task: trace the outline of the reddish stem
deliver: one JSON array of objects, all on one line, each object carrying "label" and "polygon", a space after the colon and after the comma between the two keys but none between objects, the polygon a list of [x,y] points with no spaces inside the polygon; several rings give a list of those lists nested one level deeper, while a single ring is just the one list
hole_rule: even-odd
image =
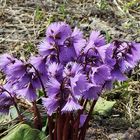
[{"label": "reddish stem", "polygon": [[52,116],[48,116],[48,121],[49,133],[50,140],[54,140],[53,131],[54,126]]},{"label": "reddish stem", "polygon": [[41,130],[42,129],[42,125],[41,116],[36,104],[36,101],[34,101],[33,104],[34,118],[34,127],[37,129]]},{"label": "reddish stem", "polygon": [[80,119],[81,111],[83,110],[79,110],[78,113],[78,115],[75,121],[75,123],[73,127],[74,127],[73,130],[74,128],[73,135],[73,140],[77,140],[78,138],[77,139],[79,130]]},{"label": "reddish stem", "polygon": [[69,126],[70,128],[69,124],[70,120],[70,116],[71,115],[67,114],[66,119],[64,125],[63,131],[63,135],[62,140],[68,140],[69,130]]},{"label": "reddish stem", "polygon": [[12,100],[14,104],[14,106],[16,109],[18,116],[20,122],[23,122],[23,116],[22,116],[20,111],[15,100],[15,99],[8,90],[4,89],[1,89],[8,93]]},{"label": "reddish stem", "polygon": [[87,117],[84,124],[81,129],[81,131],[79,135],[79,139],[77,140],[84,140],[85,138],[86,130],[88,126],[89,121],[94,107],[97,101],[98,100],[94,100],[92,103],[92,104]]},{"label": "reddish stem", "polygon": [[60,113],[58,114],[57,123],[57,140],[62,140],[62,127],[61,124],[62,126],[61,121],[61,117],[62,117]]}]

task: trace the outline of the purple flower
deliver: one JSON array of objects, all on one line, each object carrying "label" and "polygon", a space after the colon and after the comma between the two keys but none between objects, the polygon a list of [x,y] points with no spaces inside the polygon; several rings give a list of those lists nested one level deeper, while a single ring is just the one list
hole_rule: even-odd
[{"label": "purple flower", "polygon": [[90,83],[89,83],[87,87],[87,90],[83,92],[83,95],[85,99],[93,99],[91,100],[96,99],[94,100],[98,99],[99,96],[101,92],[102,88],[101,86]]},{"label": "purple flower", "polygon": [[111,75],[110,72],[110,68],[106,65],[102,65],[98,67],[93,67],[91,73],[91,81],[97,85],[103,85],[104,84],[106,80],[110,79]]},{"label": "purple flower", "polygon": [[72,41],[73,46],[77,55],[78,57],[80,53],[84,47],[86,43],[86,41],[83,37],[83,33],[77,28],[74,28],[74,30],[71,35]]},{"label": "purple flower", "polygon": [[47,92],[48,96],[52,96],[56,95],[60,92],[60,88],[61,84],[54,78],[51,78],[47,84]]},{"label": "purple flower", "polygon": [[70,112],[80,110],[82,109],[82,106],[80,105],[79,104],[76,100],[70,97],[69,97],[67,102],[64,106],[61,111],[64,112]]},{"label": "purple flower", "polygon": [[111,75],[113,80],[126,81],[127,80],[127,76],[118,68],[114,68],[111,72]]},{"label": "purple flower", "polygon": [[89,49],[93,49],[98,48],[101,46],[105,45],[106,44],[105,41],[104,37],[101,35],[100,36],[100,32],[96,31],[92,31],[92,32],[89,39],[88,43],[85,49],[84,50],[85,53],[87,53]]},{"label": "purple flower", "polygon": [[65,77],[69,76],[70,78],[70,76],[74,77],[76,74],[81,73],[82,73],[82,71],[83,67],[79,64],[75,62],[69,62],[68,64],[67,62],[66,68],[65,66],[63,76]]},{"label": "purple flower", "polygon": [[13,100],[9,94],[9,93],[6,92],[4,87],[0,87],[0,114],[8,114],[9,112],[10,106],[13,106],[14,104]]},{"label": "purple flower", "polygon": [[87,80],[86,76],[80,73],[77,74],[73,77],[70,78],[70,82],[73,94],[75,95],[73,96],[80,95],[87,89]]},{"label": "purple flower", "polygon": [[60,46],[60,52],[59,56],[60,62],[65,64],[66,63],[70,61],[72,61],[76,60],[76,58],[80,55],[81,51],[85,45],[86,43],[85,39],[83,39],[83,36],[81,31],[77,28],[75,28],[71,35],[67,38],[62,46]]},{"label": "purple flower", "polygon": [[4,54],[0,56],[0,70],[4,71],[5,73],[7,69],[7,68],[9,65],[14,63],[15,61],[15,57],[14,59],[11,55],[7,54]]},{"label": "purple flower", "polygon": [[129,45],[128,46],[132,49],[130,51],[133,57],[134,61],[134,62],[138,62],[140,59],[140,43],[132,42],[127,44]]},{"label": "purple flower", "polygon": [[46,38],[38,45],[38,50],[40,55],[44,56],[48,56],[56,53],[55,44],[54,42],[48,42]]},{"label": "purple flower", "polygon": [[112,55],[113,53],[112,58],[116,60],[116,62],[113,68],[112,69],[111,74],[113,78],[113,80],[117,80],[122,81],[126,80],[127,78],[124,73],[129,71],[133,68],[134,68],[137,63],[140,59],[138,51],[139,52],[140,52],[139,45],[140,47],[139,43],[131,43],[118,41],[114,41],[112,44],[112,52],[113,50]]},{"label": "purple flower", "polygon": [[105,39],[100,33],[99,31],[92,31],[92,32],[89,39],[93,44],[94,42],[94,45],[98,47],[101,46],[102,46],[106,44]]},{"label": "purple flower", "polygon": [[58,101],[53,97],[49,97],[47,98],[42,98],[42,102],[44,107],[45,107],[46,110],[48,115],[51,116],[53,112],[54,113],[58,107]]},{"label": "purple flower", "polygon": [[65,64],[69,62],[70,61],[74,61],[76,58],[76,53],[73,47],[71,47],[61,46],[60,48],[59,55],[59,59],[62,64]]},{"label": "purple flower", "polygon": [[25,74],[27,69],[27,65],[22,62],[23,61],[17,60],[16,59],[15,63],[9,66],[7,72],[7,76],[8,80],[13,81],[14,81],[21,77]]},{"label": "purple flower", "polygon": [[62,80],[62,79],[63,65],[53,62],[54,63],[49,63],[48,66],[47,70],[49,78],[50,77],[56,78],[58,81]]},{"label": "purple flower", "polygon": [[71,29],[69,25],[63,22],[57,22],[50,24],[46,31],[46,38],[49,42],[51,42],[49,41],[54,42],[58,45],[63,45],[63,44],[66,39],[66,38],[70,36],[72,32]]},{"label": "purple flower", "polygon": [[40,74],[46,73],[46,58],[39,56],[33,56],[31,57],[30,58],[29,63],[33,65],[36,69],[36,71],[37,69],[39,73],[42,73]]},{"label": "purple flower", "polygon": [[15,91],[11,82],[6,82],[3,86],[3,88],[7,90],[11,95],[13,97],[14,97],[16,93],[15,92]]},{"label": "purple flower", "polygon": [[81,114],[80,117],[80,123],[79,127],[82,127],[84,124],[87,117],[87,115]]},{"label": "purple flower", "polygon": [[17,96],[20,96],[32,102],[36,100],[37,98],[36,90],[30,82],[27,86],[22,89],[18,90],[17,92]]}]

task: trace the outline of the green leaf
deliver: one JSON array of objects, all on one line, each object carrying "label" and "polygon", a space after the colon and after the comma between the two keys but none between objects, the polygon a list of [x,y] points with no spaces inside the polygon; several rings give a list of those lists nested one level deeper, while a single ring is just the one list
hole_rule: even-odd
[{"label": "green leaf", "polygon": [[[11,107],[9,111],[9,114],[5,115],[2,115],[1,113],[0,118],[0,124],[7,123],[11,121],[12,120],[16,119],[18,116],[17,112],[15,108],[16,107]],[[1,129],[1,125],[0,127]]]},{"label": "green leaf", "polygon": [[36,129],[32,129],[29,125],[25,124],[19,124],[18,126],[9,132],[6,136],[1,139],[2,140],[47,140],[47,138],[44,133]]},{"label": "green leaf", "polygon": [[108,101],[100,97],[97,102],[94,109],[94,113],[97,114],[104,116],[108,116],[108,115],[112,109],[114,105],[116,102],[117,101]]}]

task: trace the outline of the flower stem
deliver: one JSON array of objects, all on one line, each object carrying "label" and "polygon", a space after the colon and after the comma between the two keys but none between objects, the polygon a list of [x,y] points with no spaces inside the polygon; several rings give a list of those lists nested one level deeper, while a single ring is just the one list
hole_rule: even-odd
[{"label": "flower stem", "polygon": [[41,78],[40,75],[39,71],[31,64],[29,64],[32,68],[33,66],[33,68],[35,71],[39,79],[40,83],[42,87],[42,89],[44,93],[44,97],[47,97],[45,87]]},{"label": "flower stem", "polygon": [[8,93],[12,100],[14,104],[14,106],[17,112],[18,116],[20,122],[23,122],[23,116],[22,116],[20,111],[15,100],[15,99],[8,90],[4,89],[1,89]]},{"label": "flower stem", "polygon": [[89,111],[88,115],[82,128],[81,127],[81,131],[79,135],[79,139],[77,140],[84,140],[85,138],[86,130],[88,126],[89,121],[94,107],[97,101],[98,100],[94,100],[92,103],[92,104]]},{"label": "flower stem", "polygon": [[41,130],[42,129],[42,125],[41,116],[36,104],[36,101],[33,102],[34,118],[34,127],[37,129]]},{"label": "flower stem", "polygon": [[48,121],[49,133],[50,140],[54,140],[53,131],[54,126],[52,118],[52,116],[48,116]]},{"label": "flower stem", "polygon": [[66,118],[63,129],[63,135],[62,140],[68,140],[69,128],[70,115],[68,113],[66,117]]},{"label": "flower stem", "polygon": [[58,112],[57,123],[57,140],[62,140],[63,133],[62,129],[63,131],[64,124],[64,120],[65,118],[63,114],[62,116],[60,111]]}]

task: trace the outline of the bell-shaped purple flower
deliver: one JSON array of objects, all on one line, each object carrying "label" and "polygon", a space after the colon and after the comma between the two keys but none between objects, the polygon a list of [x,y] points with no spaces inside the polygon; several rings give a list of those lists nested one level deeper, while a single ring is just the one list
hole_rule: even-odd
[{"label": "bell-shaped purple flower", "polygon": [[104,37],[101,35],[100,36],[100,32],[96,31],[92,31],[92,32],[89,39],[88,43],[84,50],[84,53],[88,53],[87,52],[90,54],[91,53],[87,51],[91,51],[92,53],[92,48],[94,50],[96,48],[100,48],[100,46],[102,46],[106,44],[105,41]]},{"label": "bell-shaped purple flower", "polygon": [[79,55],[84,47],[86,43],[86,41],[83,37],[83,33],[76,27],[75,29],[74,27],[74,30],[71,35],[72,44],[75,50],[77,56],[79,56]]},{"label": "bell-shaped purple flower", "polygon": [[44,107],[45,107],[46,110],[48,115],[50,116],[55,112],[58,107],[59,104],[58,103],[57,99],[56,99],[53,97],[49,97],[47,98],[42,98],[42,102]]},{"label": "bell-shaped purple flower", "polygon": [[76,53],[73,47],[71,47],[61,46],[60,48],[59,55],[59,59],[62,64],[65,64],[71,61],[74,61],[76,58]]},{"label": "bell-shaped purple flower", "polygon": [[67,102],[64,106],[61,111],[64,112],[70,112],[80,110],[82,109],[82,107],[76,100],[71,97],[69,97]]},{"label": "bell-shaped purple flower", "polygon": [[98,99],[99,96],[101,92],[102,88],[102,86],[96,85],[92,83],[89,83],[87,86],[87,90],[83,92],[83,97],[86,99],[93,99],[91,100],[96,99],[94,100]]},{"label": "bell-shaped purple flower", "polygon": [[79,64],[75,62],[71,62],[67,63],[67,64],[64,69],[63,76],[63,77],[72,76],[70,77],[74,76],[79,73],[83,73],[82,72],[83,67]]},{"label": "bell-shaped purple flower", "polygon": [[8,114],[9,112],[10,107],[14,105],[13,98],[12,100],[12,95],[9,94],[11,93],[7,93],[10,91],[6,92],[5,90],[6,84],[5,87],[0,87],[0,114]]},{"label": "bell-shaped purple flower", "polygon": [[71,35],[72,31],[69,25],[63,22],[58,22],[50,24],[46,31],[46,39],[50,42],[55,42],[57,46],[58,45],[63,45],[63,44],[67,37],[69,37]]},{"label": "bell-shaped purple flower", "polygon": [[60,87],[61,85],[55,78],[51,78],[47,84],[47,95],[49,96],[53,96],[57,95],[60,91]]},{"label": "bell-shaped purple flower", "polygon": [[48,66],[47,70],[49,78],[50,77],[56,78],[58,81],[61,81],[63,77],[62,78],[63,69],[63,65],[59,64],[55,62],[51,63],[49,63]]},{"label": "bell-shaped purple flower", "polygon": [[27,65],[25,64],[20,60],[16,60],[14,64],[13,64],[8,67],[7,76],[8,80],[13,81],[14,81],[21,77],[25,74],[27,69]]},{"label": "bell-shaped purple flower", "polygon": [[81,51],[84,47],[86,43],[85,39],[83,39],[83,35],[81,31],[77,28],[75,28],[71,35],[66,39],[64,43],[60,48],[60,52],[59,56],[60,62],[66,64],[67,62],[76,60],[76,58],[80,55]]},{"label": "bell-shaped purple flower", "polygon": [[36,90],[30,82],[27,86],[22,89],[18,90],[17,91],[17,96],[20,96],[32,102],[36,100],[37,98]]},{"label": "bell-shaped purple flower", "polygon": [[38,46],[38,50],[39,54],[43,56],[47,56],[52,55],[56,53],[55,44],[56,43],[47,41],[46,37],[42,42],[41,40],[41,42]]},{"label": "bell-shaped purple flower", "polygon": [[38,69],[38,72],[42,74],[45,73],[46,73],[46,58],[41,56],[33,56],[31,57],[30,58],[29,63],[33,65],[34,66],[37,71]]},{"label": "bell-shaped purple flower", "polygon": [[4,54],[0,56],[0,70],[4,71],[5,72],[7,68],[10,64],[15,62],[15,57],[14,59],[11,55],[7,54]]},{"label": "bell-shaped purple flower", "polygon": [[94,45],[98,47],[101,46],[102,46],[106,44],[105,38],[101,35],[99,31],[92,31],[91,35],[90,36],[89,40],[94,43]]},{"label": "bell-shaped purple flower", "polygon": [[75,95],[73,96],[80,95],[87,89],[87,80],[86,76],[80,73],[76,74],[74,77],[70,77],[70,82],[73,94]]},{"label": "bell-shaped purple flower", "polygon": [[110,79],[111,75],[110,72],[110,68],[106,65],[102,65],[98,67],[93,67],[91,73],[91,81],[97,85],[103,85],[104,84],[106,80]]}]

